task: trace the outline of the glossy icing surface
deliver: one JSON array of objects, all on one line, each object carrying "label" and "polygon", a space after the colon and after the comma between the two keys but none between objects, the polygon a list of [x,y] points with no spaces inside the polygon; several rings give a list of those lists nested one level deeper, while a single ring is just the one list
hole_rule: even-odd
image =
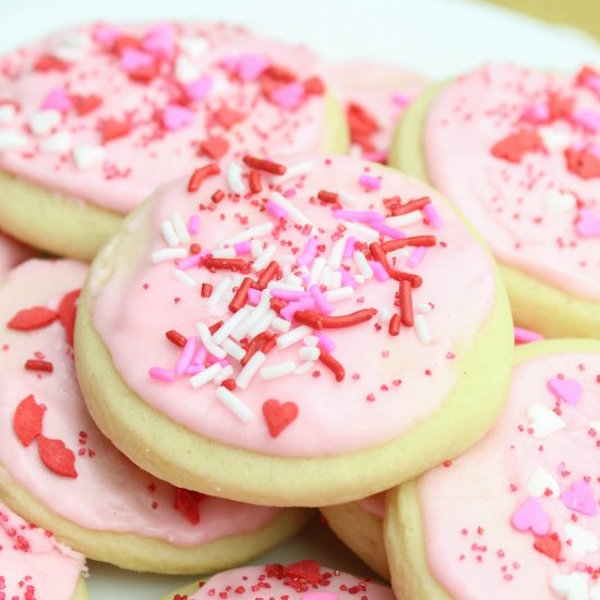
[{"label": "glossy icing surface", "polygon": [[[65,294],[81,287],[86,273],[86,265],[66,260],[54,261],[30,260],[12,271],[0,287],[0,433],[0,459],[17,482],[52,511],[86,529],[136,533],[142,536],[159,538],[180,546],[197,545],[228,536],[254,531],[266,526],[281,512],[277,509],[260,507],[186,493],[143,472],[127,459],[100,433],[87,412],[75,378],[72,349],[66,340],[65,330],[59,319],[38,328],[27,330],[10,329],[7,325],[19,311],[36,306],[51,311],[57,310]],[[47,440],[58,440],[64,447],[48,449],[49,443],[26,433],[37,423],[35,415],[42,411],[41,436]],[[26,370],[24,363],[33,359],[51,362],[53,372]],[[37,409],[30,401],[24,402],[31,394],[37,407],[45,406],[45,410]]]},{"label": "glossy icing surface", "polygon": [[[115,367],[129,387],[150,406],[199,434],[226,444],[277,456],[326,456],[377,446],[409,430],[416,423],[435,412],[460,376],[460,361],[493,309],[495,288],[490,259],[451,211],[427,188],[390,170],[376,170],[372,164],[350,158],[309,156],[283,160],[289,172],[279,177],[262,172],[263,192],[248,193],[248,169],[225,168],[223,174],[206,177],[196,192],[188,192],[188,181],[180,181],[161,188],[127,228],[136,235],[126,252],[113,254],[110,278],[97,266],[90,281],[93,304],[93,324],[111,354]],[[400,326],[399,282],[376,265],[369,244],[406,235],[415,241],[437,239],[435,246],[409,246],[386,254],[391,271],[406,272],[416,283],[412,292],[411,325],[401,325],[398,336],[389,334],[392,320]],[[333,318],[361,311],[366,320],[343,328],[303,326],[295,313],[301,307],[314,317],[318,302]],[[244,314],[233,314],[229,304],[246,276],[257,286],[271,261],[276,263],[266,290],[250,289]],[[171,237],[172,220],[189,224],[194,232],[184,244]],[[425,197],[425,208],[388,218],[399,204]],[[254,358],[250,342],[262,333],[266,351]],[[167,331],[177,331],[187,349],[166,340]],[[338,195],[335,203],[316,198],[323,191]],[[240,366],[246,354],[253,357],[252,369]],[[225,321],[224,335],[215,329],[219,321]],[[217,337],[210,338],[205,328],[212,325]],[[212,286],[210,297],[203,297],[203,287]],[[174,245],[170,247],[163,237],[165,230]],[[341,252],[354,244],[346,259]],[[326,303],[313,295],[323,293]]]},{"label": "glossy icing surface", "polygon": [[600,75],[583,70],[578,74],[559,75],[503,65],[490,65],[458,78],[443,89],[433,103],[427,117],[425,133],[425,156],[431,183],[454,202],[473,223],[502,262],[520,269],[545,282],[577,296],[593,300],[600,300]]},{"label": "glossy icing surface", "polygon": [[427,559],[433,575],[454,598],[463,599],[485,596],[491,599],[518,598],[560,598],[568,600],[596,600],[600,592],[597,582],[600,553],[600,475],[597,468],[600,430],[600,354],[577,352],[558,352],[529,360],[516,366],[507,407],[494,429],[480,442],[450,464],[435,469],[419,479],[418,490],[424,525]]},{"label": "glossy icing surface", "polygon": [[0,59],[0,168],[45,187],[123,214],[130,211],[160,184],[181,175],[209,156],[230,158],[240,152],[317,151],[323,136],[325,103],[318,59],[304,47],[288,45],[254,36],[241,28],[207,23],[166,23],[154,25],[120,27],[100,23],[57,33],[52,37]]}]

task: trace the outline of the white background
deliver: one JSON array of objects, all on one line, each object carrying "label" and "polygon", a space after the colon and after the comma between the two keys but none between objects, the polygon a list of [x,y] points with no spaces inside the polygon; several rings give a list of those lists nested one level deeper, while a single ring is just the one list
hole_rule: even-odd
[{"label": "white background", "polygon": [[[360,58],[377,59],[406,66],[432,78],[447,77],[487,60],[508,60],[549,69],[574,69],[583,63],[600,65],[600,48],[589,38],[572,30],[550,27],[501,9],[465,0],[305,0],[294,2],[283,0],[169,0],[162,2],[147,0],[0,0],[0,53],[11,49],[55,28],[94,19],[110,21],[186,18],[233,21],[291,42],[302,42],[312,47],[330,61]],[[192,579],[133,574],[105,565],[91,562],[88,586],[92,600],[152,600]],[[253,562],[293,561],[303,558],[316,558],[329,566],[363,573],[366,569],[318,524],[314,524],[299,537]]]}]

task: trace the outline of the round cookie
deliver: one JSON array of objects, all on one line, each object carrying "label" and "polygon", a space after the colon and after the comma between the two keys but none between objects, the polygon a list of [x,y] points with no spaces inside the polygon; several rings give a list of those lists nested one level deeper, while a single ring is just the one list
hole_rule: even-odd
[{"label": "round cookie", "polygon": [[385,491],[376,495],[351,503],[322,507],[320,510],[325,517],[329,526],[339,539],[347,546],[373,570],[386,580],[391,579],[385,551],[383,533],[383,523],[385,508]]},{"label": "round cookie", "polygon": [[0,59],[0,220],[4,229],[21,240],[55,254],[90,260],[107,238],[116,232],[123,217],[145,198],[160,184],[183,174],[206,159],[239,158],[246,150],[265,155],[273,152],[318,151],[346,152],[347,134],[343,113],[321,80],[321,63],[309,49],[255,36],[240,27],[221,24],[172,22],[124,27],[96,23],[60,32]]},{"label": "round cookie", "polygon": [[572,75],[560,75],[505,65],[488,65],[451,81],[428,88],[408,109],[398,128],[393,145],[390,163],[410,174],[428,181],[454,202],[472,222],[490,246],[500,263],[516,323],[550,337],[600,337],[600,74],[588,68]]},{"label": "round cookie", "polygon": [[134,570],[168,573],[200,573],[233,566],[263,552],[297,532],[310,517],[310,511],[258,507],[215,498],[176,488],[145,473],[123,456],[99,431],[86,411],[75,377],[72,349],[68,342],[72,334],[76,297],[87,270],[83,264],[67,260],[51,261],[31,260],[11,271],[0,287],[0,343],[2,355],[0,370],[0,495],[4,501],[32,522],[53,531],[58,538],[89,557]]},{"label": "round cookie", "polygon": [[414,97],[420,92],[425,82],[423,77],[409,70],[389,64],[358,60],[328,66],[327,73],[329,82],[344,105],[350,133],[350,154],[376,162],[386,163],[390,145],[397,122]]},{"label": "round cookie", "polygon": [[513,380],[506,408],[495,427],[479,442],[461,456],[390,492],[385,520],[386,545],[394,589],[401,598],[460,599],[485,597],[490,599],[523,598],[577,600],[593,600],[599,597],[600,588],[596,583],[598,561],[600,557],[599,479],[596,470],[598,449],[600,376],[600,342],[588,340],[555,340],[528,344],[517,349]]},{"label": "round cookie", "polygon": [[85,558],[61,544],[49,533],[29,524],[0,502],[0,597],[14,600],[88,600],[88,594],[82,574],[85,570]]},{"label": "round cookie", "polygon": [[260,566],[247,566],[217,574],[206,580],[195,583],[162,598],[162,600],[203,600],[228,597],[233,590],[235,597],[240,597],[246,600],[280,599],[293,600],[376,600],[393,600],[394,596],[390,589],[367,578],[361,578],[321,566],[314,560],[304,560],[286,566],[279,564]]},{"label": "round cookie", "polygon": [[[259,193],[248,169],[237,180],[226,167],[219,175],[210,165],[183,180],[164,186],[127,221],[121,231],[96,258],[86,283],[76,328],[78,350],[76,364],[86,403],[99,426],[128,456],[150,472],[177,485],[216,495],[267,505],[323,506],[355,500],[388,488],[466,449],[492,425],[505,399],[513,348],[508,303],[491,258],[465,225],[434,191],[392,170],[353,158],[309,155],[263,164]],[[174,223],[189,225],[173,239]],[[481,403],[481,385],[489,391]]]},{"label": "round cookie", "polygon": [[8,271],[21,262],[32,256],[33,251],[17,241],[10,237],[0,231],[0,277],[4,276]]}]

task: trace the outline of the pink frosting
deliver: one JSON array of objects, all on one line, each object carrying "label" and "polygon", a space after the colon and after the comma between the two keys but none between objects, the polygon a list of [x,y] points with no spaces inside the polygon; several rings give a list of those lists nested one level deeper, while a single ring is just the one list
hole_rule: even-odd
[{"label": "pink frosting", "polygon": [[[302,561],[286,567],[279,565],[244,567],[223,572],[208,579],[200,589],[191,595],[183,596],[189,600],[202,600],[222,597],[237,596],[250,600],[257,600],[265,598],[285,598],[291,600],[393,600],[394,596],[390,589],[365,578],[360,578],[339,571],[321,567],[313,561]],[[308,572],[312,575],[306,579],[298,574]]]},{"label": "pink frosting", "polygon": [[[433,184],[456,203],[479,230],[500,260],[560,289],[591,300],[600,300],[600,173],[585,179],[568,169],[565,150],[600,152],[600,94],[591,87],[572,76],[533,71],[512,66],[490,65],[460,77],[444,88],[432,105],[426,121],[425,148],[428,173]],[[536,132],[543,143],[543,149],[526,153],[517,163],[493,156],[491,150],[498,142],[523,129]],[[572,98],[574,102],[571,112],[563,118],[552,119],[548,114],[551,92],[559,98]],[[598,127],[584,127],[583,110],[596,117]]]},{"label": "pink frosting", "polygon": [[[350,62],[329,66],[328,71],[328,78],[340,98],[344,101],[350,128],[351,140],[358,154],[366,159],[386,163],[390,145],[397,122],[414,97],[420,92],[425,82],[424,78],[406,69],[391,65],[366,61],[350,61]],[[369,127],[368,122],[374,123]]]},{"label": "pink frosting", "polygon": [[[0,168],[41,185],[125,214],[163,182],[182,174],[207,158],[198,157],[199,143],[214,137],[223,138],[229,145],[226,156],[230,157],[249,151],[263,155],[278,151],[317,151],[323,136],[325,103],[322,91],[303,84],[320,75],[321,67],[316,57],[307,49],[257,37],[238,27],[203,23],[116,27],[94,25],[62,32],[0,60],[0,103],[14,102],[19,109],[14,120],[0,124]],[[60,112],[59,122],[49,130],[33,136],[29,128],[30,118],[42,109]],[[130,125],[131,132],[103,143],[104,122],[111,120]],[[73,96],[82,96],[88,104],[90,96],[97,96],[103,103],[86,114],[79,115]],[[25,142],[18,148],[1,152],[5,132],[25,134]],[[66,69],[35,70],[54,55],[68,61]],[[57,133],[71,133],[71,139],[66,148],[47,139]],[[148,82],[139,82],[139,75],[156,66],[157,74]],[[279,69],[278,79],[266,75],[271,67]],[[231,112],[242,115],[230,120]],[[222,108],[231,111],[223,117]],[[129,36],[129,48],[123,42]],[[114,48],[123,47],[120,55]]]},{"label": "pink frosting", "polygon": [[72,600],[78,580],[84,568],[85,560],[83,556],[62,545],[49,533],[27,523],[0,502],[0,597],[13,600]]},{"label": "pink frosting", "polygon": [[386,492],[382,492],[377,494],[373,495],[359,501],[360,506],[368,512],[373,515],[381,519],[383,519],[385,511],[385,506]]},{"label": "pink frosting", "polygon": [[[72,261],[30,260],[11,272],[0,287],[0,345],[2,356],[0,367],[0,460],[19,484],[54,512],[87,529],[134,533],[144,536],[160,538],[179,546],[197,545],[228,536],[254,531],[267,525],[280,513],[279,509],[259,507],[208,497],[199,502],[200,524],[189,523],[183,512],[174,508],[176,489],[142,471],[117,451],[96,427],[87,412],[76,381],[71,347],[66,342],[64,330],[59,321],[40,329],[25,331],[10,330],[4,325],[19,311],[36,305],[55,310],[64,294],[81,286],[86,273],[85,265]],[[43,465],[38,454],[37,441],[26,448],[14,432],[13,421],[17,406],[31,393],[37,404],[45,406],[42,434],[47,438],[61,440],[75,455],[76,478],[60,476]],[[24,369],[25,360],[40,357],[53,363],[53,373],[28,371]]]},{"label": "pink frosting", "polygon": [[[516,367],[506,409],[496,426],[484,439],[446,467],[439,467],[420,478],[418,487],[424,526],[427,557],[432,574],[454,598],[479,598],[484,591],[489,599],[532,598],[596,599],[600,590],[588,576],[593,570],[595,580],[600,559],[600,539],[598,451],[600,428],[600,354],[563,352],[532,359]],[[579,595],[563,592],[583,587]]]},{"label": "pink frosting", "polygon": [[[253,241],[273,246],[273,259],[281,265],[312,260],[318,251],[320,261],[336,264],[330,255],[339,238],[345,247],[378,236],[368,223],[350,223],[343,215],[358,219],[381,219],[386,212],[381,199],[399,195],[404,202],[430,194],[432,190],[393,171],[373,173],[371,164],[347,157],[300,156],[283,160],[287,168],[306,171],[301,175],[284,175],[282,184],[263,173],[263,186],[276,186],[284,194],[226,198],[216,205],[209,199],[218,190],[230,191],[226,175],[208,177],[194,195],[187,192],[187,181],[180,181],[161,188],[130,228],[138,230],[135,255],[114,256],[116,270],[108,281],[100,268],[92,276],[90,284],[96,299],[93,309],[93,323],[111,353],[115,367],[127,383],[147,404],[198,434],[226,444],[280,456],[324,456],[377,446],[393,439],[436,412],[460,376],[459,363],[493,308],[495,290],[491,261],[450,210],[433,196],[424,211],[443,223],[438,229],[425,223],[419,211],[412,213],[413,224],[404,226],[407,235],[438,235],[438,245],[428,248],[417,267],[409,268],[415,249],[403,256],[401,251],[389,253],[389,263],[423,277],[423,285],[412,291],[416,327],[402,326],[399,337],[390,336],[384,316],[398,311],[393,302],[399,284],[380,270],[343,301],[323,303],[317,292],[334,292],[335,282],[323,283],[325,270],[318,278],[320,289],[302,292],[313,283],[294,266],[279,285],[293,285],[307,296],[289,303],[281,312],[289,316],[296,301],[307,310],[318,302],[334,316],[374,307],[378,312],[369,322],[351,327],[318,331],[324,345],[346,370],[341,383],[325,365],[302,354],[302,329],[297,343],[271,350],[261,368],[288,363],[307,371],[269,379],[256,371],[245,389],[238,384],[233,392],[243,407],[234,412],[217,397],[217,385],[212,381],[194,390],[188,376],[175,376],[172,371],[182,355],[181,350],[164,339],[166,331],[175,330],[187,338],[196,336],[199,321],[209,326],[231,316],[227,307],[236,282],[224,280],[229,295],[218,301],[200,297],[201,283],[212,283],[215,295],[225,276],[238,275],[229,271],[211,272],[201,265],[178,270],[172,259],[152,264],[153,253],[165,250],[187,253],[186,247],[167,248],[160,227],[177,212],[184,222],[200,208],[200,232],[191,238],[210,254],[219,244],[251,227],[277,225],[271,232]],[[343,194],[342,205],[353,212],[331,218],[338,205],[323,204],[314,197],[322,190]],[[281,221],[260,207],[267,198],[290,198]],[[359,274],[353,258],[340,258],[350,285]],[[156,366],[169,371],[176,381],[169,383],[151,378],[147,372]],[[283,427],[270,432],[264,412],[267,408],[283,419]],[[386,221],[372,221],[373,225],[393,236],[401,234]],[[359,178],[367,174],[381,186],[377,191],[359,184]],[[240,375],[240,362],[231,358],[234,379]],[[240,254],[238,260],[248,260],[250,254]],[[300,228],[304,218],[313,224]],[[191,264],[185,257],[180,266]]]},{"label": "pink frosting", "polygon": [[2,276],[19,263],[32,256],[33,251],[10,237],[0,232],[0,276]]}]

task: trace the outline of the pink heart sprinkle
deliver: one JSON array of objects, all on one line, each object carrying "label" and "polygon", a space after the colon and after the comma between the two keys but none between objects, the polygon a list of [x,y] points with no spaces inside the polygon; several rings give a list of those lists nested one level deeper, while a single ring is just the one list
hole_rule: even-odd
[{"label": "pink heart sprinkle", "polygon": [[582,480],[574,483],[569,489],[564,491],[561,495],[561,499],[566,507],[572,510],[591,516],[596,516],[598,513],[598,508],[595,503],[592,490],[590,486],[587,482]]},{"label": "pink heart sprinkle", "polygon": [[557,399],[561,400],[573,406],[577,404],[581,398],[582,392],[582,386],[575,380],[569,379],[552,378],[547,381],[547,387]]},{"label": "pink heart sprinkle", "polygon": [[237,57],[233,56],[225,56],[221,61],[221,66],[232,75],[233,75],[237,72],[239,61]]},{"label": "pink heart sprinkle", "polygon": [[587,132],[596,133],[600,130],[600,113],[590,110],[577,110],[572,113],[571,118],[572,121],[582,126]]},{"label": "pink heart sprinkle", "polygon": [[309,592],[302,595],[302,600],[339,600],[339,597],[337,593],[329,592]]},{"label": "pink heart sprinkle", "polygon": [[154,59],[149,53],[132,48],[124,48],[121,59],[121,67],[127,72],[131,72],[153,65]]},{"label": "pink heart sprinkle", "polygon": [[173,31],[171,27],[167,25],[162,25],[153,29],[146,34],[143,39],[142,46],[146,51],[164,58],[170,58],[172,55],[174,46]]},{"label": "pink heart sprinkle", "polygon": [[550,111],[548,105],[544,104],[539,104],[537,105],[533,105],[525,109],[522,115],[521,114],[521,119],[535,124],[540,123],[547,122],[550,118]]},{"label": "pink heart sprinkle", "polygon": [[194,113],[190,110],[184,107],[174,104],[168,104],[163,111],[163,123],[166,129],[171,131],[175,131],[188,126],[192,124],[194,119]]},{"label": "pink heart sprinkle", "polygon": [[41,106],[41,109],[52,109],[61,112],[67,112],[71,107],[72,103],[64,88],[54,88],[48,93]]},{"label": "pink heart sprinkle", "polygon": [[294,109],[298,107],[303,99],[305,94],[304,86],[298,82],[294,82],[284,85],[275,90],[271,95],[271,100],[276,104],[287,109]]},{"label": "pink heart sprinkle", "polygon": [[212,87],[213,83],[213,78],[209,76],[206,76],[199,79],[189,83],[185,87],[185,92],[189,99],[194,100],[199,100],[205,97],[209,92]]},{"label": "pink heart sprinkle", "polygon": [[239,58],[237,70],[237,74],[242,81],[248,81],[255,80],[270,64],[268,60],[264,57],[259,55],[249,53],[247,54],[242,54]]},{"label": "pink heart sprinkle", "polygon": [[94,28],[92,35],[95,41],[105,48],[109,48],[112,47],[115,41],[120,34],[120,31],[116,27],[108,25],[99,25]]},{"label": "pink heart sprinkle", "polygon": [[582,208],[579,211],[575,226],[576,233],[581,237],[587,238],[592,237],[600,237],[600,220],[590,209]]},{"label": "pink heart sprinkle", "polygon": [[544,535],[550,531],[550,521],[548,516],[544,511],[539,502],[536,498],[528,498],[513,514],[511,518],[511,523],[514,528],[522,532],[530,530],[537,535]]},{"label": "pink heart sprinkle", "polygon": [[586,79],[585,85],[591,90],[595,92],[598,97],[600,97],[600,76],[591,76]]}]

